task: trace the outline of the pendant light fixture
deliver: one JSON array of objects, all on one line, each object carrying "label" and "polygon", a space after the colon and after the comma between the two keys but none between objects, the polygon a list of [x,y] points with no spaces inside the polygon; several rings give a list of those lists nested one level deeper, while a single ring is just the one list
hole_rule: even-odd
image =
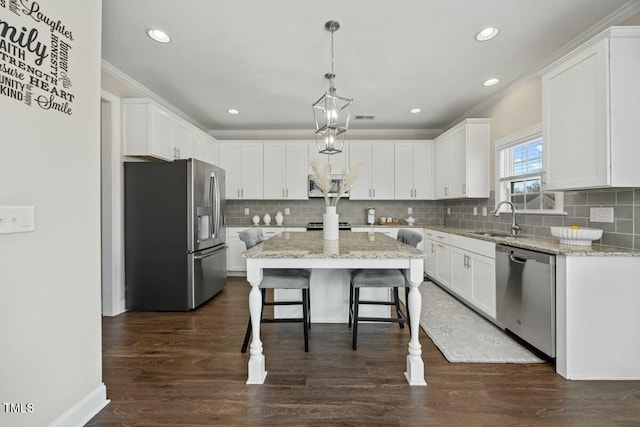
[{"label": "pendant light fixture", "polygon": [[329,21],[325,23],[325,29],[331,33],[331,72],[324,75],[325,78],[329,80],[329,87],[326,93],[312,105],[313,109],[316,130],[315,133],[318,151],[324,154],[336,154],[342,151],[351,113],[351,106],[353,99],[337,96],[333,81],[335,77],[334,68],[334,33],[341,27],[338,21]]}]

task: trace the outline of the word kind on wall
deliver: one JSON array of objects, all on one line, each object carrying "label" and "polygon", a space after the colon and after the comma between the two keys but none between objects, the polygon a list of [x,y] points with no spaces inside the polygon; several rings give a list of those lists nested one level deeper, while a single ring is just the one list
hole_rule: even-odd
[{"label": "word kind on wall", "polygon": [[73,43],[73,33],[62,21],[51,15],[37,1],[25,0],[0,0],[0,99],[7,98],[32,108],[38,108],[71,116],[74,98],[70,68]]}]

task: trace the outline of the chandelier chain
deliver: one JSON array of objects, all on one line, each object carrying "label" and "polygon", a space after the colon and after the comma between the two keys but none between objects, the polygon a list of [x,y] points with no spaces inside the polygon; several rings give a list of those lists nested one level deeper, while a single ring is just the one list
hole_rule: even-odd
[{"label": "chandelier chain", "polygon": [[334,31],[331,31],[331,74],[334,75],[335,75],[334,70]]}]

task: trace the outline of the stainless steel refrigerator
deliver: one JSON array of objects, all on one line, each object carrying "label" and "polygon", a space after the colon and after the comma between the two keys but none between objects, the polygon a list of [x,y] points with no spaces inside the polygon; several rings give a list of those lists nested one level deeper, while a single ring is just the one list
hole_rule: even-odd
[{"label": "stainless steel refrigerator", "polygon": [[225,200],[225,171],[218,167],[193,159],[168,162],[125,162],[125,277],[127,309],[137,311],[183,311],[194,309],[221,291],[226,283],[226,258],[225,229],[222,217]]}]

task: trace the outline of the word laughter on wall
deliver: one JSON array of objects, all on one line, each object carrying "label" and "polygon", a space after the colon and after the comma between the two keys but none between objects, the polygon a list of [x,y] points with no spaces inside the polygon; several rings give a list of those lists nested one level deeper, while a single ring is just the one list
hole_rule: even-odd
[{"label": "word laughter on wall", "polygon": [[9,99],[27,106],[58,112],[67,115],[72,115],[74,98],[70,67],[73,42],[73,34],[62,21],[51,18],[38,2],[27,0],[0,0],[0,99]]}]

